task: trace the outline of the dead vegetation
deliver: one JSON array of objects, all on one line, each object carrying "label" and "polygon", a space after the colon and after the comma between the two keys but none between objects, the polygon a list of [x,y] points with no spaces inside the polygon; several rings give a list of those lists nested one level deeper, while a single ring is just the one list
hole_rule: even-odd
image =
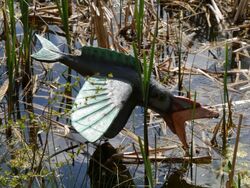
[{"label": "dead vegetation", "polygon": [[[250,36],[250,3],[246,0],[224,1],[176,1],[160,0],[158,12],[156,3],[152,1],[145,1],[143,34],[139,57],[144,53],[148,54],[150,49],[157,18],[159,21],[158,32],[153,72],[156,78],[170,88],[178,83],[179,87],[185,95],[192,95],[192,91],[183,86],[182,82],[190,75],[201,75],[205,77],[218,88],[224,87],[223,78],[224,70],[210,70],[188,64],[188,57],[191,53],[195,56],[203,56],[208,53],[207,61],[213,61],[219,68],[225,64],[224,57],[217,56],[214,52],[225,48],[225,44],[230,45],[232,63],[228,74],[232,77],[232,81],[228,84],[228,91],[235,93],[242,93],[249,88]],[[69,23],[72,53],[79,54],[79,46],[91,45],[108,48],[128,54],[132,54],[132,43],[136,38],[136,28],[134,10],[134,1],[130,0],[125,1],[111,0],[90,1],[84,0],[69,3]],[[44,155],[48,142],[48,134],[57,135],[64,138],[78,142],[73,135],[68,119],[70,114],[67,106],[64,102],[66,97],[74,100],[74,96],[67,96],[62,90],[68,87],[78,90],[81,84],[80,78],[75,75],[68,75],[64,72],[64,77],[72,76],[72,83],[61,84],[58,77],[48,80],[50,70],[56,70],[56,68],[33,62],[32,68],[33,72],[30,80],[33,86],[31,93],[26,92],[26,88],[18,93],[17,103],[21,105],[21,109],[16,109],[14,122],[18,122],[20,114],[30,117],[23,122],[27,129],[33,126],[39,127],[39,139],[43,134],[43,138],[40,144],[43,154],[38,165],[34,162],[32,167],[38,172],[37,167],[41,168],[41,164],[44,159]],[[186,156],[179,144],[168,132],[163,122],[155,113],[149,112],[148,125],[160,127],[162,132],[157,138],[162,141],[151,144],[149,159],[158,166],[164,163],[187,163],[191,161],[195,163],[211,163],[212,156],[210,151],[212,146],[206,139],[200,140],[196,147],[202,153],[195,155],[191,158]],[[57,6],[52,2],[41,3],[36,1],[29,5],[29,21],[33,31],[42,35],[65,37],[61,18]],[[118,136],[122,140],[119,146],[123,148],[115,157],[122,158],[126,163],[137,164],[142,161],[136,134],[131,130],[126,129]],[[7,91],[8,82],[4,68],[1,73],[0,101],[2,105],[0,112],[1,124],[8,124],[6,110],[6,102],[3,98]],[[16,123],[12,137],[17,138],[17,142],[25,144],[28,139],[23,136],[23,129]],[[214,144],[219,132],[221,132],[221,121],[218,120],[211,137]],[[34,98],[32,103],[22,100],[27,94]],[[5,65],[6,56],[2,56],[0,65]],[[21,15],[17,14],[16,18],[19,24]],[[5,39],[4,30],[1,35],[1,40]],[[36,50],[36,41],[34,41],[32,48]],[[33,161],[38,157],[34,152],[33,157]],[[50,101],[40,103],[38,99]],[[226,105],[221,101],[221,107]],[[181,74],[178,81],[177,74]],[[241,100],[242,104],[248,100]],[[177,152],[177,156],[170,157]],[[5,141],[5,136],[0,138]],[[212,102],[214,106],[220,106]],[[129,145],[123,144],[129,141]],[[78,155],[74,151],[72,155]],[[4,133],[3,127],[0,132]],[[28,156],[32,155],[29,150]],[[62,153],[67,150],[62,149]],[[164,138],[170,136],[170,139]]]}]

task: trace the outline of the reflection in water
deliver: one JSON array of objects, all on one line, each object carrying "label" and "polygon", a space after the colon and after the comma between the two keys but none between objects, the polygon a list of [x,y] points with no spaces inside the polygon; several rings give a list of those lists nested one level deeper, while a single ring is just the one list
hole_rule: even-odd
[{"label": "reflection in water", "polygon": [[125,165],[122,164],[122,160],[112,157],[115,154],[117,154],[117,150],[109,143],[107,142],[97,147],[96,151],[94,152],[90,161],[89,169],[88,170],[88,174],[90,178],[91,183],[91,187],[99,188],[104,187],[125,187],[123,188],[131,187],[135,187],[134,183],[130,174],[128,170]]},{"label": "reflection in water", "polygon": [[183,174],[179,171],[175,171],[174,173],[169,176],[167,180],[166,185],[165,185],[161,188],[203,188],[200,186],[194,185],[190,183],[189,183],[185,180],[183,178]]}]

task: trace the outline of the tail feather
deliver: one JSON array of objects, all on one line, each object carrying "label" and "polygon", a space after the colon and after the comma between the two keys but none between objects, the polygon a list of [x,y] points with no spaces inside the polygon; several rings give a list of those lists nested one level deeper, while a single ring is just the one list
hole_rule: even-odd
[{"label": "tail feather", "polygon": [[38,35],[36,35],[36,36],[42,45],[42,47],[38,52],[31,55],[31,57],[39,61],[51,62],[55,62],[60,60],[61,59],[63,55],[59,48],[54,45],[53,43],[46,39]]}]

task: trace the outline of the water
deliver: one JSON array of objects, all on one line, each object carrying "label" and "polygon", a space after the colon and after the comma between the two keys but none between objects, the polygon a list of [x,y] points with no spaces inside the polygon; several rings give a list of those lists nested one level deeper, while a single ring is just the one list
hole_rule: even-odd
[{"label": "water", "polygon": [[[54,184],[65,187],[91,187],[89,178],[87,173],[91,156],[95,151],[96,146],[90,144],[84,145],[82,150],[72,149],[58,154],[49,160],[45,160],[44,167],[55,173],[53,182],[48,177],[46,186],[50,186]],[[43,106],[53,106],[54,110],[58,111],[62,97],[51,91],[57,90],[61,95],[64,89],[59,86],[66,83],[66,79],[62,77],[62,72],[67,71],[66,67],[60,64],[56,64],[52,65],[52,71],[45,75],[42,66],[37,61],[34,65],[35,74],[39,75],[38,80],[46,83],[39,85],[36,95],[33,99],[33,103]],[[193,164],[192,168],[193,174],[192,183],[198,185],[205,187],[217,187],[224,186],[227,179],[227,172],[223,170],[226,162],[219,148],[211,148],[211,154],[213,159],[210,164]],[[246,174],[246,178],[242,180],[246,187],[250,186],[249,174],[250,156],[249,148],[250,122],[249,113],[250,101],[242,104],[237,104],[233,106],[233,120],[237,126],[239,114],[243,114],[243,120],[240,138],[236,168],[236,174],[239,172]],[[200,103],[217,107],[222,115],[221,107],[223,94],[223,86],[203,75],[186,75],[184,78],[184,87],[197,92],[197,99]],[[220,48],[211,51],[220,59],[215,59],[207,51],[197,54],[189,53],[186,66],[188,68],[193,67],[212,71],[217,70],[222,70],[222,64],[224,57],[224,48]],[[164,183],[173,179],[170,172],[178,177],[184,177],[182,184],[188,186],[191,180],[191,169],[184,164],[168,163],[157,163],[157,170],[156,175],[158,184],[157,187],[164,187]],[[176,136],[168,130],[165,134],[162,130],[162,124],[154,123],[149,129],[149,142],[151,147],[155,147],[155,137],[156,139],[157,147],[162,146],[173,145],[179,142]],[[195,144],[201,146],[196,151],[206,154],[207,149],[201,148],[206,146],[202,140],[202,135],[210,139],[213,137],[213,129],[220,119],[214,119],[210,120],[199,120],[195,125]],[[59,128],[55,128],[49,135],[49,147],[46,155],[51,156],[55,153],[78,143],[74,142],[56,135],[58,132],[64,135],[64,130],[59,130]],[[135,109],[128,122],[126,128],[133,131],[136,135],[143,136],[143,109],[139,107]],[[121,133],[109,141],[115,148],[119,148],[123,151],[133,151],[135,147],[139,151],[138,145],[133,146],[131,138]],[[130,173],[138,187],[143,186],[143,165],[131,164],[126,164],[125,167]],[[230,91],[230,96],[235,101],[242,101],[250,99],[249,88],[239,93]],[[62,37],[57,36],[50,34],[50,39],[55,45],[60,45],[60,49],[64,51],[65,47],[66,40]],[[231,161],[233,148],[235,144],[235,138],[236,134],[235,129],[231,133],[228,145],[228,152],[227,156]],[[162,153],[164,156],[169,157],[183,156],[183,151],[179,148]],[[70,114],[66,113],[61,115],[58,121],[59,122],[69,125],[68,118]],[[0,153],[5,153],[7,149],[4,142],[5,138],[2,134],[0,138],[1,144],[0,149]],[[83,78],[81,77],[80,85],[74,87],[73,93],[74,98],[84,82]],[[197,51],[203,46],[196,41],[194,46],[190,51]],[[0,155],[1,168],[8,169],[5,161],[2,161],[3,155]],[[40,109],[35,108],[34,112],[40,115],[42,114],[47,116],[48,114]],[[41,137],[44,145],[46,138],[46,132],[42,132]],[[71,136],[82,141],[80,136],[71,133],[66,136]],[[191,126],[187,125],[188,140],[190,140],[190,132]],[[56,86],[58,89],[50,89],[49,84]],[[18,25],[18,35],[23,32]],[[218,144],[222,145],[220,137],[218,136]],[[1,64],[1,73],[5,72],[4,68]],[[4,75],[0,77],[0,83],[2,83]],[[162,120],[154,118],[155,123]],[[3,56],[2,48],[0,48],[0,55]],[[55,31],[59,28],[49,27]],[[72,72],[73,76],[77,76],[76,72]],[[176,187],[179,182],[173,182]],[[33,186],[39,186],[35,182]],[[39,44],[34,48],[39,48]],[[3,41],[1,45],[5,45]],[[46,63],[42,65],[48,66]]]},{"label": "water", "polygon": [[[64,152],[59,154],[52,158],[48,164],[48,168],[54,170],[58,168],[56,177],[59,185],[66,187],[74,186],[75,187],[90,187],[90,181],[86,173],[87,172],[90,156],[94,151],[93,146],[88,149],[88,153],[75,155],[74,160],[70,157],[71,149],[68,153]],[[211,164],[202,164],[198,165],[194,164],[192,168],[195,175],[191,182],[206,187],[218,187],[222,184],[225,184],[227,174],[221,171],[223,159],[223,157],[217,150],[212,148],[211,153],[213,159]],[[184,76],[184,87],[197,92],[197,99],[201,104],[214,105],[222,104],[222,100],[223,90],[222,86],[203,75]],[[249,110],[250,102],[233,106],[234,122],[236,125],[238,121],[238,114],[242,113],[244,117],[240,138],[239,151],[237,161],[237,171],[243,172],[249,169],[250,156],[249,155],[249,146],[250,140],[248,135],[250,134],[249,123]],[[164,146],[174,144],[179,141],[169,130],[164,136],[159,123],[155,123],[152,127],[149,127],[149,142],[151,147],[154,147],[155,141],[155,136],[157,139],[157,146]],[[67,68],[60,64],[53,65],[53,71],[46,75],[42,75],[43,71],[40,63],[35,63],[36,74],[40,75],[39,80],[48,79],[47,83],[58,84],[66,84],[65,80],[61,75]],[[201,120],[195,127],[195,141],[197,145],[205,146],[201,140],[202,133],[209,138],[213,137],[212,131],[219,119]],[[187,67],[191,69],[191,66],[202,69],[218,70],[222,67],[213,61],[206,60],[205,54],[194,55],[190,54],[188,57]],[[136,108],[126,126],[127,129],[132,130],[137,135],[143,136],[143,108]],[[182,164],[166,164],[162,163],[157,165],[157,173],[158,187],[161,187],[167,179],[169,172],[174,172],[182,167]],[[49,140],[49,155],[76,144],[55,135],[50,135]],[[49,105],[48,101],[50,94],[48,87],[45,85],[39,88],[33,100],[33,104],[39,104],[43,106]],[[120,134],[109,141],[115,147],[125,147],[127,151],[133,151],[130,138]],[[135,177],[134,183],[137,185],[143,185],[143,166],[131,165],[126,165],[127,170]],[[241,94],[240,93],[230,92],[230,96],[237,101],[249,99],[248,90]],[[235,142],[235,132],[232,132],[228,147],[228,154],[230,160]],[[182,156],[182,151],[179,149],[164,153],[166,157]],[[180,171],[183,178],[187,180],[191,181],[190,172],[190,167],[184,171]],[[64,41],[51,35],[52,43],[59,44]],[[73,96],[77,96],[77,90],[81,89],[78,85],[73,92]],[[55,107],[59,105],[58,101],[61,101],[61,96],[54,101]],[[62,117],[59,121],[67,124],[66,119]],[[54,100],[55,94],[52,94],[50,100]],[[41,114],[41,110],[35,110],[35,113]],[[45,140],[45,133],[42,133],[42,139]],[[188,131],[188,138],[190,141],[190,131]],[[56,164],[58,163],[62,164],[59,168]],[[187,126],[187,130],[190,130],[190,126]],[[1,150],[5,151],[4,147],[1,147]],[[85,82],[81,78],[81,83]],[[38,96],[48,96],[44,98]],[[218,55],[220,58],[221,51]],[[76,148],[72,151],[76,152]],[[0,165],[5,169],[4,165]],[[218,140],[221,146],[221,141]],[[61,90],[59,86],[59,91]]]}]

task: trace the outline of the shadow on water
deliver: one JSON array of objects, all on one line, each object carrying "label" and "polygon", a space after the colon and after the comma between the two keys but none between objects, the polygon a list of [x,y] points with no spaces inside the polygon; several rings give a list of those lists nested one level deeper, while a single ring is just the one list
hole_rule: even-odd
[{"label": "shadow on water", "polygon": [[92,187],[120,187],[124,188],[129,187],[135,187],[135,185],[133,181],[133,178],[130,173],[126,166],[123,164],[121,159],[113,157],[117,154],[117,149],[116,149],[108,142],[106,142],[97,147],[91,158],[89,163],[88,174],[90,178],[91,186]]},{"label": "shadow on water", "polygon": [[192,184],[187,182],[187,180],[184,180],[184,176],[186,175],[182,174],[180,170],[179,170],[174,172],[166,179],[168,179],[166,183],[165,184],[167,185],[163,185],[162,188],[204,188],[201,186],[194,185]]}]

